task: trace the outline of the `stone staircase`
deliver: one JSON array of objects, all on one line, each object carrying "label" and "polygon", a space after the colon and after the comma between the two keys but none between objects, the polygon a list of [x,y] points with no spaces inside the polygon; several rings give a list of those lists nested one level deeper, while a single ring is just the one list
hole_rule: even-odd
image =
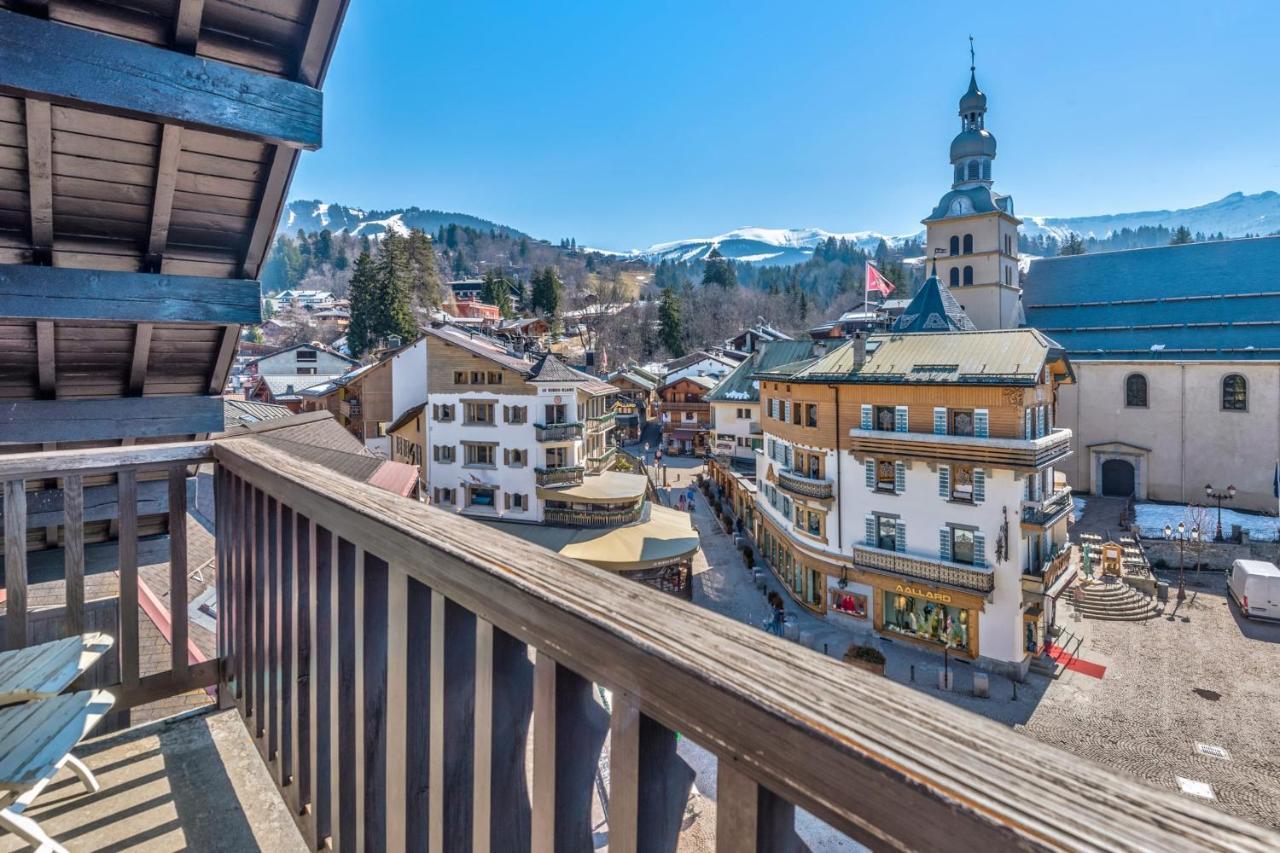
[{"label": "stone staircase", "polygon": [[[1143,621],[1156,617],[1161,611],[1154,599],[1139,592],[1128,584],[1114,583],[1092,583],[1078,587],[1083,593],[1079,603],[1075,605],[1077,613],[1086,618],[1111,621]],[[1075,589],[1070,600],[1075,601]]]}]

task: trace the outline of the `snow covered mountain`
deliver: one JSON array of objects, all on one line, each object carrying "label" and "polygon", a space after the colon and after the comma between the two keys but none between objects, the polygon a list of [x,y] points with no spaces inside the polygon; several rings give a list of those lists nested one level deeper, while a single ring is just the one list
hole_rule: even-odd
[{"label": "snow covered mountain", "polygon": [[1219,200],[1191,208],[1063,218],[1046,216],[1024,216],[1022,232],[1031,238],[1043,233],[1060,239],[1073,231],[1085,238],[1091,236],[1101,238],[1127,227],[1133,229],[1143,226],[1164,226],[1171,229],[1184,224],[1192,233],[1214,234],[1221,232],[1228,237],[1239,237],[1249,234],[1265,235],[1280,230],[1280,192],[1267,191],[1249,195],[1235,192]]},{"label": "snow covered mountain", "polygon": [[712,238],[693,238],[656,244],[636,253],[653,263],[665,260],[674,261],[703,261],[714,246],[722,255],[740,262],[764,265],[790,265],[804,262],[811,256],[815,247],[829,238],[847,239],[866,251],[874,251],[882,238],[891,244],[900,243],[904,238],[890,236],[871,231],[844,233],[830,232],[816,228],[794,229],[780,229],[745,227]]},{"label": "snow covered mountain", "polygon": [[518,237],[526,235],[512,228],[478,217],[466,214],[428,210],[412,207],[381,211],[370,211],[314,200],[296,200],[289,202],[279,222],[277,233],[295,234],[299,229],[309,232],[317,232],[326,228],[334,232],[345,230],[358,236],[373,236],[389,230],[403,234],[415,227],[434,235],[441,226],[458,225],[485,231],[492,230]]}]

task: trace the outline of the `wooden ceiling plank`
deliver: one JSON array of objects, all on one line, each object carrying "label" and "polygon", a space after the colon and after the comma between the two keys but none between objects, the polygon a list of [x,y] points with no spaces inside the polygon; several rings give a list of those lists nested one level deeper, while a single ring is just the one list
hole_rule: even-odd
[{"label": "wooden ceiling plank", "polygon": [[182,129],[175,125],[164,125],[156,167],[156,179],[147,252],[149,269],[158,270],[167,245],[181,149]]},{"label": "wooden ceiling plank", "polygon": [[130,396],[139,396],[143,394],[150,355],[151,344],[154,326],[150,323],[139,323],[136,328],[133,352],[131,363],[128,391]]},{"label": "wooden ceiling plank", "polygon": [[0,91],[63,104],[80,105],[134,117],[234,134],[292,148],[314,150],[321,145],[322,94],[311,86],[230,65],[0,9]]},{"label": "wooden ceiling plank", "polygon": [[27,166],[32,247],[39,253],[50,253],[53,245],[52,135],[51,106],[48,102],[28,98],[25,102],[27,149]]},{"label": "wooden ceiling plank", "polygon": [[42,398],[51,399],[56,396],[56,362],[54,325],[51,320],[41,320],[36,322],[37,362],[39,394]]}]

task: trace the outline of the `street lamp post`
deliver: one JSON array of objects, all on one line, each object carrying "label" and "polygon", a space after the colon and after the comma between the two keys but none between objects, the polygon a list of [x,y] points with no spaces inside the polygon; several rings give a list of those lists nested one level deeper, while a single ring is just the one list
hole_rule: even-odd
[{"label": "street lamp post", "polygon": [[1205,494],[1211,500],[1216,500],[1217,504],[1217,526],[1214,541],[1219,542],[1224,541],[1222,530],[1222,502],[1225,500],[1233,500],[1236,494],[1236,489],[1233,485],[1229,485],[1225,491],[1218,491],[1208,484],[1205,487]]},{"label": "street lamp post", "polygon": [[1177,526],[1176,534],[1169,524],[1165,525],[1163,532],[1166,540],[1176,540],[1179,545],[1179,582],[1177,596],[1178,603],[1184,602],[1186,596],[1185,587],[1185,572],[1184,549],[1187,542],[1198,542],[1201,536],[1198,526],[1193,526],[1188,534],[1185,523],[1180,521]]}]

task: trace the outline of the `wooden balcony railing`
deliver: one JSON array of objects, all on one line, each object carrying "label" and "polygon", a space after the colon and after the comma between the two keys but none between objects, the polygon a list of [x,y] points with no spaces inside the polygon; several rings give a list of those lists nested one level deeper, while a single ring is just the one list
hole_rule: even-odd
[{"label": "wooden balcony railing", "polygon": [[856,565],[905,577],[987,593],[994,589],[994,574],[991,570],[971,567],[961,564],[859,545],[854,545],[854,561]]},{"label": "wooden balcony railing", "polygon": [[[726,851],[797,850],[796,808],[874,849],[1126,849],[1275,850],[1280,836],[1165,790],[1156,790],[898,683],[867,673],[744,624],[456,516],[358,483],[251,437],[215,441],[218,662],[212,669],[221,701],[237,709],[312,850],[592,850],[598,762],[607,735],[609,849],[674,851],[694,773],[677,752],[677,732],[715,757],[716,849]],[[9,614],[24,614],[23,479],[62,477],[75,495],[79,476],[116,470],[127,493],[138,470],[184,466],[207,456],[210,444],[47,453],[43,471],[16,457],[2,459]],[[210,677],[193,667],[147,686],[175,694]],[[131,544],[122,539],[122,575],[132,572]],[[67,522],[74,532],[79,511],[70,497]],[[1042,793],[1070,791],[1046,809]]]},{"label": "wooden balcony railing", "polygon": [[535,439],[539,442],[546,442],[569,441],[581,439],[583,435],[583,423],[576,423],[548,424],[535,424]]},{"label": "wooden balcony railing", "polygon": [[778,473],[778,486],[783,489],[796,494],[817,499],[830,499],[833,495],[833,483],[827,479],[811,478],[793,471],[781,470]]},{"label": "wooden balcony railing", "polygon": [[1071,454],[1071,431],[1067,429],[1054,429],[1047,435],[1037,439],[984,438],[924,433],[855,429],[849,429],[849,449],[858,454],[994,465],[1022,470],[1036,470],[1055,463]]},{"label": "wooden balcony railing", "polygon": [[579,466],[568,466],[557,468],[535,468],[536,485],[543,486],[576,485],[581,483],[585,470]]},{"label": "wooden balcony railing", "polygon": [[658,405],[662,411],[673,412],[683,412],[687,411],[704,412],[709,414],[710,410],[710,403],[705,401],[689,402],[676,402],[660,401]]},{"label": "wooden balcony railing", "polygon": [[1041,501],[1023,501],[1022,506],[1022,514],[1021,519],[1023,524],[1041,527],[1051,526],[1073,509],[1072,491],[1067,487],[1054,493]]},{"label": "wooden balcony railing", "polygon": [[605,510],[601,509],[581,510],[546,507],[544,511],[544,519],[547,524],[556,525],[594,528],[619,526],[637,521],[643,515],[643,503],[641,502],[630,508],[617,510]]}]

